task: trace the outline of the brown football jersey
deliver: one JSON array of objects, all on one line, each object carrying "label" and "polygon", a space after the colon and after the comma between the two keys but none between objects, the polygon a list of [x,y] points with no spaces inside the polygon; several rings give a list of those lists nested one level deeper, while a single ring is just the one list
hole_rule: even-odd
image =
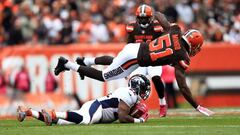
[{"label": "brown football jersey", "polygon": [[185,69],[189,66],[190,62],[190,60],[186,47],[187,46],[186,42],[182,40],[181,35],[181,30],[179,26],[177,25],[172,25],[169,32],[164,34],[153,41],[149,43],[141,43],[138,54],[138,62],[140,66],[151,66],[170,65],[179,64]]},{"label": "brown football jersey", "polygon": [[128,43],[140,43],[145,42],[149,43],[150,42],[158,37],[163,34],[163,29],[160,24],[156,21],[152,22],[154,23],[150,23],[148,27],[144,28],[141,27],[138,23],[134,22],[131,23],[126,26],[126,30],[128,34],[127,44]]}]

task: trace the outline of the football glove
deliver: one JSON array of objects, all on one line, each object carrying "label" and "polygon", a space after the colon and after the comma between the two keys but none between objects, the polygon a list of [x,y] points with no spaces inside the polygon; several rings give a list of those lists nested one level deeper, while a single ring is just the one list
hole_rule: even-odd
[{"label": "football glove", "polygon": [[214,114],[214,112],[209,110],[209,109],[203,107],[199,105],[198,106],[196,109],[198,111],[203,114],[207,116],[210,116]]},{"label": "football glove", "polygon": [[143,116],[145,113],[145,116],[147,112],[148,114],[148,106],[147,108],[146,104],[140,102],[140,103],[135,104],[131,109],[130,111],[130,115],[135,118],[139,118]]}]

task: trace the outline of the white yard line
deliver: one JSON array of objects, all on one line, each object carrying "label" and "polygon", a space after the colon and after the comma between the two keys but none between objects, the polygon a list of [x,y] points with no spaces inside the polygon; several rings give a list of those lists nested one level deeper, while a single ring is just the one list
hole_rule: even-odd
[{"label": "white yard line", "polygon": [[[186,126],[182,125],[184,126],[178,125],[135,125],[137,126],[133,125],[135,126],[131,126],[131,128],[213,128],[211,127],[220,128],[240,128],[240,125],[203,125],[205,126],[197,125],[192,125]],[[94,126],[97,127],[102,127],[100,128],[105,127],[129,127],[129,125],[115,125],[117,126],[111,125],[102,126],[98,125],[100,126]]]},{"label": "white yard line", "polygon": [[[188,109],[168,109],[167,115],[170,116],[201,116],[201,114],[194,109],[190,108],[186,108]],[[240,115],[240,108],[211,108],[209,109],[215,112],[215,115],[213,116],[228,115]],[[158,116],[159,111],[150,111],[150,114]]]}]

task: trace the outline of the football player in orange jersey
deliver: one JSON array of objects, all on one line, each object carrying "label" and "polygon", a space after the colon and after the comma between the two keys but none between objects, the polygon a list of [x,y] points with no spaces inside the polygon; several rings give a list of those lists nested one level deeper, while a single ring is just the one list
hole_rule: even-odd
[{"label": "football player in orange jersey", "polygon": [[[129,24],[125,27],[128,33],[127,43],[135,43],[148,42],[148,43],[160,36],[165,32],[169,30],[170,26],[170,24],[167,20],[165,16],[159,12],[155,12],[154,16],[153,13],[153,9],[149,6],[145,4],[139,6],[136,11],[136,21]],[[153,83],[157,92],[159,99],[160,108],[159,109],[159,116],[161,117],[165,117],[167,113],[167,103],[164,94],[164,85],[161,78],[162,70],[162,66],[149,66],[147,67],[140,67],[135,70],[130,76],[137,74],[141,74],[148,75],[150,76]]]},{"label": "football player in orange jersey", "polygon": [[143,43],[131,43],[126,45],[118,54],[113,61],[107,68],[102,71],[94,68],[81,65],[70,61],[62,57],[59,58],[58,63],[55,69],[55,75],[58,75],[62,72],[70,69],[91,78],[101,81],[109,81],[117,79],[126,77],[139,67],[155,66],[172,65],[175,69],[175,74],[176,78],[180,91],[188,102],[198,111],[202,113],[207,116],[213,115],[213,112],[199,105],[194,99],[188,86],[187,85],[185,75],[185,70],[189,67],[190,61],[190,57],[194,56],[201,51],[201,48],[203,44],[203,36],[198,30],[192,29],[182,34],[181,30],[179,26],[175,24],[171,26],[170,30],[159,37],[153,41],[149,43],[141,42]]}]

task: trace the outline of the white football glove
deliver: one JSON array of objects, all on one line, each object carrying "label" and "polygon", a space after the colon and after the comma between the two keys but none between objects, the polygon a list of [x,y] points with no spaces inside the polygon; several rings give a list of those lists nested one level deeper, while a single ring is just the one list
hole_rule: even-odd
[{"label": "white football glove", "polygon": [[149,114],[148,113],[144,113],[140,118],[134,118],[134,123],[143,123],[147,121],[149,116]]},{"label": "white football glove", "polygon": [[140,123],[144,123],[145,121],[145,119],[143,118],[139,118],[140,122]]},{"label": "white football glove", "polygon": [[196,109],[198,111],[203,114],[207,116],[210,116],[214,114],[214,112],[209,110],[209,109],[203,107],[199,105],[198,106]]}]

